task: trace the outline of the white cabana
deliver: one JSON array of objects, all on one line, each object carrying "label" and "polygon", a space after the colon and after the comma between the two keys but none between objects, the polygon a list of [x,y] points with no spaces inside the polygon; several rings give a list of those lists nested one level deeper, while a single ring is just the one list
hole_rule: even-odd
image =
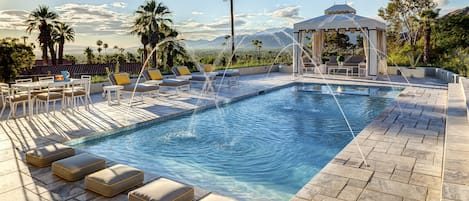
[{"label": "white cabana", "polygon": [[364,46],[366,61],[366,76],[377,76],[379,69],[384,69],[384,65],[386,65],[386,26],[384,23],[374,19],[356,15],[356,10],[349,6],[344,4],[339,5],[335,5],[325,10],[325,15],[324,15],[294,24],[294,37],[295,41],[294,52],[294,62],[293,62],[295,73],[302,73],[304,66],[302,60],[303,39],[305,34],[312,33],[312,61],[317,64],[321,64],[321,56],[324,46],[325,32],[332,31],[337,31],[342,33],[347,31],[351,32],[360,31],[364,34]]}]

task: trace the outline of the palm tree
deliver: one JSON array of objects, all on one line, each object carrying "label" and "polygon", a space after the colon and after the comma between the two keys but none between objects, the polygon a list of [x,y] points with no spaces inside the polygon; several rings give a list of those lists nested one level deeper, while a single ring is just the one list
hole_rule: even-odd
[{"label": "palm tree", "polygon": [[23,36],[21,37],[23,40],[24,45],[26,45],[26,40],[30,37],[26,36]]},{"label": "palm tree", "polygon": [[106,56],[107,54],[107,52],[106,51],[108,47],[109,47],[107,43],[104,43],[103,46],[105,53]]},{"label": "palm tree", "polygon": [[436,17],[438,17],[440,9],[432,10],[434,9],[424,9],[420,14],[420,16],[422,20],[422,24],[424,31],[424,38],[425,40],[424,45],[423,58],[423,62],[427,64],[429,62],[430,58],[430,52],[431,44],[430,46],[431,36],[431,27],[435,22]]},{"label": "palm tree", "polygon": [[162,41],[161,48],[161,52],[167,54],[163,56],[166,57],[166,65],[164,65],[168,68],[163,70],[168,71],[172,66],[174,66],[174,59],[178,57],[179,56],[186,57],[186,51],[184,47],[184,44],[181,39],[176,39],[179,34],[176,30],[171,28],[167,26],[162,26],[161,34],[160,38],[164,38],[166,39]]},{"label": "palm tree", "polygon": [[[236,63],[235,48],[235,43],[234,26],[234,15],[233,0],[230,0],[230,16],[231,24],[231,47],[232,53],[230,63],[231,65],[235,63]],[[226,1],[228,0],[223,0]]]},{"label": "palm tree", "polygon": [[258,60],[260,60],[260,51],[262,47],[262,41],[260,40],[259,40],[256,39],[251,41],[252,43],[255,47],[258,53]]},{"label": "palm tree", "polygon": [[[159,30],[161,25],[167,23],[172,23],[171,19],[167,18],[171,13],[167,7],[161,3],[158,3],[154,0],[148,0],[145,5],[141,5],[136,12],[137,18],[134,22],[139,24],[134,24],[134,26],[143,26],[138,30],[148,30],[148,34],[143,34],[148,36],[149,43],[153,49],[154,49],[160,40],[159,35],[160,35]],[[152,55],[152,66],[156,69],[157,63],[156,51]]]},{"label": "palm tree", "polygon": [[[40,32],[38,38],[40,46],[42,50],[42,57],[44,64],[48,65],[48,60],[47,49],[53,46],[51,36],[51,30],[52,32],[51,24],[54,24],[58,16],[55,12],[50,11],[47,6],[40,5],[36,10],[32,11],[26,21],[27,27],[26,31],[30,34],[33,30],[37,30]],[[51,55],[54,61],[55,56]],[[53,53],[53,47],[51,51]]]},{"label": "palm tree", "polygon": [[147,50],[147,46],[149,43],[149,31],[148,29],[141,20],[144,20],[144,18],[137,18],[134,23],[134,24],[131,28],[131,34],[138,34],[136,35],[140,36],[140,40],[143,46],[143,57],[142,63],[146,61],[148,53]]},{"label": "palm tree", "polygon": [[93,59],[94,57],[93,50],[89,47],[88,47],[84,50],[84,54],[86,55],[87,62],[88,64],[92,64]]},{"label": "palm tree", "polygon": [[52,33],[53,40],[57,42],[59,44],[58,51],[58,64],[63,64],[63,57],[64,45],[66,41],[74,41],[74,37],[75,33],[72,27],[64,23],[60,22],[61,23],[57,23],[54,27],[54,31]]}]

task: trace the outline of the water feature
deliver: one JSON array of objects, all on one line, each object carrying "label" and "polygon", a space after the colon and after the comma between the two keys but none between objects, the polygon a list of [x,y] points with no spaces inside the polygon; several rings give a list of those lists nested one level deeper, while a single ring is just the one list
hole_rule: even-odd
[{"label": "water feature", "polygon": [[[204,110],[197,113],[157,123],[135,130],[126,131],[73,146],[118,162],[141,168],[146,172],[168,177],[243,200],[287,200],[305,184],[346,145],[350,142],[352,138],[334,99],[330,94],[314,93],[304,90],[304,86],[313,88],[317,85],[305,85],[299,84],[219,107],[223,113],[218,109]],[[350,120],[350,124],[354,132],[359,132],[393,100],[379,96],[356,96],[342,94],[336,96]],[[385,94],[393,93],[390,88],[378,88]],[[355,88],[348,86],[343,86],[344,90]],[[355,87],[358,91],[363,87]],[[219,125],[222,121],[225,125]]]}]

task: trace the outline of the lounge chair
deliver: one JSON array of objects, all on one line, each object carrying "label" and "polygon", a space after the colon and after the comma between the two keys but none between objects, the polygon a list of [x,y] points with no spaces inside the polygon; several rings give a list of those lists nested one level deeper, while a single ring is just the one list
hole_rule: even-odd
[{"label": "lounge chair", "polygon": [[[218,70],[217,72],[215,69],[212,65],[208,64],[198,64],[198,69],[199,71],[209,75],[216,75],[217,77],[221,77],[221,79],[216,79],[221,81],[222,82],[225,80],[227,81],[227,84],[229,87],[234,86],[239,86],[239,80],[240,74],[238,70],[234,69]],[[223,83],[219,83],[222,84],[224,84]]]},{"label": "lounge chair", "polygon": [[186,66],[175,66],[171,68],[174,75],[175,75],[177,79],[188,80],[192,83],[195,82],[200,82],[204,83],[202,90],[207,91],[212,88],[209,86],[214,86],[215,81],[216,79],[216,75],[203,74],[203,75],[192,74]]},{"label": "lounge chair", "polygon": [[154,93],[158,93],[159,87],[160,86],[150,84],[140,83],[136,84],[132,84],[128,73],[111,73],[113,74],[109,74],[109,81],[110,81],[112,85],[118,85],[123,86],[123,87],[122,91],[127,92],[134,92],[134,90],[142,95],[142,102],[143,100],[143,95],[144,93],[148,93],[152,94]]},{"label": "lounge chair", "polygon": [[161,73],[158,69],[154,69],[150,70],[144,70],[143,73],[144,78],[148,81],[144,83],[155,84],[161,87],[175,87],[178,94],[180,92],[178,91],[184,87],[187,87],[188,90],[190,90],[190,82],[186,80],[172,79],[164,79]]}]

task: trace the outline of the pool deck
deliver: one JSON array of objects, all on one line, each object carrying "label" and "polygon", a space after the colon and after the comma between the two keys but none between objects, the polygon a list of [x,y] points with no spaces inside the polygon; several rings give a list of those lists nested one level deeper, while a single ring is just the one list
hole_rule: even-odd
[{"label": "pool deck", "polygon": [[[322,170],[291,199],[295,201],[318,200],[439,200],[442,195],[448,195],[447,199],[467,198],[459,192],[469,192],[457,178],[458,172],[445,176],[445,180],[453,178],[447,185],[462,185],[457,191],[452,187],[442,193],[445,135],[447,116],[448,91],[446,86],[430,84],[436,80],[416,80],[416,84],[412,85],[401,83],[351,79],[338,77],[329,77],[325,79],[314,77],[305,77],[301,79],[293,80],[291,75],[273,73],[268,76],[264,74],[258,75],[242,76],[239,88],[221,88],[215,101],[213,95],[199,95],[195,89],[192,93],[163,93],[158,98],[145,97],[143,102],[135,102],[131,107],[127,107],[125,98],[119,106],[108,106],[99,93],[92,96],[94,104],[89,112],[81,108],[73,113],[69,109],[66,113],[57,112],[48,116],[44,114],[36,115],[30,122],[24,118],[11,119],[7,122],[4,117],[0,121],[0,198],[7,198],[11,200],[107,200],[103,197],[83,189],[83,180],[76,182],[66,182],[51,174],[50,168],[36,168],[24,162],[25,151],[53,143],[67,141],[160,118],[165,118],[189,112],[201,107],[213,107],[216,101],[223,102],[255,94],[260,91],[269,89],[297,81],[304,82],[319,82],[387,86],[395,84],[408,86],[394,102],[390,105],[348,145]],[[210,192],[196,187],[196,200]],[[356,147],[358,141],[367,161],[368,167],[363,161]],[[145,173],[145,182],[151,181],[159,176]],[[114,200],[128,200],[125,192],[111,199]],[[462,152],[469,151],[469,145],[458,145]],[[455,159],[466,161],[467,159],[454,155]],[[116,163],[107,160],[108,166]],[[456,126],[467,123],[467,119]],[[468,177],[464,174],[462,180]]]}]

